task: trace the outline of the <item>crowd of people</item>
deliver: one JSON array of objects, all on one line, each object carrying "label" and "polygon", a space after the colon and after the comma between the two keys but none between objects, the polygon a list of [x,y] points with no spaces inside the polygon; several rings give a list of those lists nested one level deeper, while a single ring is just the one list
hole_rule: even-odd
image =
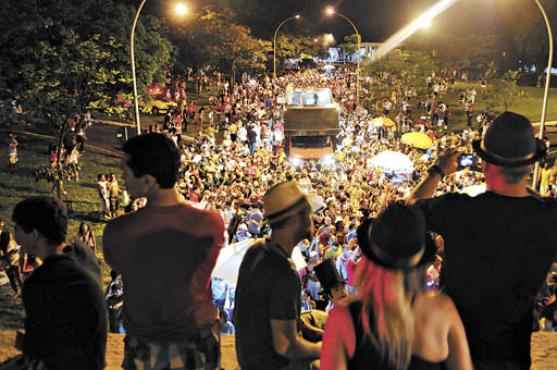
[{"label": "crowd of people", "polygon": [[[113,271],[113,282],[108,289],[109,307],[118,314],[107,317],[100,311],[96,260],[87,258],[97,250],[89,225],[80,226],[78,244],[66,245],[66,217],[62,205],[43,198],[24,201],[13,210],[17,241],[25,252],[45,260],[32,284],[40,287],[48,273],[59,271],[69,280],[47,286],[55,298],[74,277],[84,288],[75,302],[64,302],[72,313],[46,324],[37,323],[37,316],[27,318],[22,357],[18,363],[28,369],[66,368],[55,347],[45,356],[37,344],[43,338],[81,320],[78,329],[94,328],[94,338],[76,329],[68,352],[89,337],[86,355],[91,369],[101,369],[107,322],[113,331],[126,332],[124,369],[219,369],[219,332],[235,333],[239,365],[244,369],[363,368],[372,364],[387,369],[472,369],[526,369],[530,367],[530,335],[536,324],[550,329],[555,321],[555,278],[549,271],[556,256],[557,236],[552,228],[557,216],[555,201],[530,193],[526,186],[532,163],[542,160],[547,148],[533,137],[531,124],[523,116],[507,112],[495,118],[487,112],[472,116],[477,92],[466,91],[461,102],[468,121],[467,130],[452,131],[448,105],[443,101],[459,73],[450,69],[427,77],[422,86],[407,85],[407,75],[382,73],[364,79],[360,105],[349,69],[324,74],[311,70],[278,78],[245,76],[233,86],[217,73],[187,74],[198,82],[198,89],[216,92],[207,107],[198,108],[195,102],[180,104],[161,127],[151,127],[148,133],[126,141],[123,165],[126,199],[114,174],[99,174],[97,183],[101,217],[108,221],[103,237],[103,256]],[[285,154],[285,93],[291,87],[329,87],[340,106],[335,155],[326,161],[291,161]],[[220,250],[256,238],[245,254],[235,283],[211,277]],[[403,174],[372,160],[385,151],[403,153],[414,166]],[[402,135],[420,131],[434,142],[427,150],[402,143]],[[25,289],[23,296],[27,316],[49,290]],[[541,184],[545,197],[555,191],[552,166],[545,164]],[[193,140],[185,136],[189,121],[203,129]],[[42,216],[54,214],[50,223],[33,215],[29,207],[43,210]],[[303,267],[293,266],[291,256],[296,249],[303,258]],[[80,304],[91,304],[87,317],[80,315]],[[2,247],[2,257],[10,262],[11,249]],[[463,169],[461,154],[474,158]],[[85,363],[84,357],[76,356],[68,364]],[[537,321],[530,315],[535,307],[542,320]],[[395,126],[373,123],[394,119]],[[44,309],[55,310],[54,299]]]}]

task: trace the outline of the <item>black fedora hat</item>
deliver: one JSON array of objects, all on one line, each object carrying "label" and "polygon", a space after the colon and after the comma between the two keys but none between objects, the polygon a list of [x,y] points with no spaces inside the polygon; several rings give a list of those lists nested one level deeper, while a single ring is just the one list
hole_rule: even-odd
[{"label": "black fedora hat", "polygon": [[[430,234],[426,232],[426,225],[425,218],[421,210],[414,206],[409,206],[402,203],[394,203],[388,207],[375,219],[368,219],[361,224],[357,230],[358,243],[364,256],[376,264],[387,269],[405,271],[420,267],[432,261],[435,255],[435,245]],[[420,255],[419,259],[415,258]]]},{"label": "black fedora hat", "polygon": [[314,267],[315,274],[320,283],[322,288],[325,293],[330,293],[331,289],[340,284],[345,284],[345,281],[341,278],[339,273],[332,259],[325,259],[319,264]]},{"label": "black fedora hat", "polygon": [[511,112],[504,112],[495,119],[492,124],[488,127],[481,140],[477,140],[472,143],[474,149],[478,156],[489,163],[505,167],[518,167],[531,164],[541,159],[545,156],[547,150],[545,144],[539,139],[535,138],[533,128],[531,122],[524,116]]}]

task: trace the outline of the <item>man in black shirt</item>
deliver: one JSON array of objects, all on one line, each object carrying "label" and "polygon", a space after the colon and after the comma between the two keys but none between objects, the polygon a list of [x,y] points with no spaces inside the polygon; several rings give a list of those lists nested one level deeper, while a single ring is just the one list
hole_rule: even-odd
[{"label": "man in black shirt", "polygon": [[466,330],[472,356],[476,370],[489,369],[530,369],[530,342],[532,329],[534,300],[557,253],[557,202],[552,199],[543,199],[529,191],[527,184],[532,164],[544,156],[545,148],[542,142],[534,138],[532,125],[525,117],[507,111],[498,117],[486,131],[483,138],[474,142],[473,146],[477,154],[484,162],[483,169],[486,179],[487,191],[473,198],[466,195],[450,193],[436,198],[431,198],[440,180],[456,171],[458,154],[452,153],[440,159],[439,163],[431,168],[427,177],[415,190],[411,200],[417,201],[426,215],[429,229],[442,235],[445,241],[445,256],[442,274],[442,284],[457,306]]},{"label": "man in black shirt", "polygon": [[311,361],[319,358],[322,343],[310,343],[300,336],[301,283],[290,256],[293,249],[300,241],[309,237],[313,229],[311,213],[316,207],[311,204],[294,181],[276,185],[267,192],[263,199],[265,216],[269,220],[272,231],[270,239],[259,241],[248,250],[241,264],[235,298],[234,321],[236,325],[236,348],[239,364],[243,370],[270,370],[308,368]]},{"label": "man in black shirt", "polygon": [[41,368],[61,370],[104,370],[107,327],[106,307],[100,285],[98,264],[90,249],[82,246],[67,246],[65,242],[67,231],[67,215],[64,205],[56,199],[47,197],[32,197],[18,203],[14,209],[12,218],[15,224],[15,236],[23,251],[38,257],[44,262],[34,270],[23,286],[23,302],[26,314],[25,323],[25,334],[23,340],[23,358],[19,361],[24,363],[24,368]]}]

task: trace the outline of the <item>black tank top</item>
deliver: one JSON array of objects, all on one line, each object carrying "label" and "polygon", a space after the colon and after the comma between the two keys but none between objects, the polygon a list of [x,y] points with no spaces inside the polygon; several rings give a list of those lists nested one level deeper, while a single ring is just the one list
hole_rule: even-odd
[{"label": "black tank top", "polygon": [[[352,319],[354,325],[356,342],[354,356],[348,359],[348,370],[355,370],[368,369],[372,368],[386,370],[397,370],[388,363],[386,358],[379,350],[373,339],[364,332],[360,314],[362,307],[362,302],[356,301],[349,304],[349,309]],[[371,333],[373,337],[376,334],[375,321],[370,319]],[[369,318],[373,318],[374,315],[372,311]]]},{"label": "black tank top", "polygon": [[[348,370],[357,370],[375,368],[385,370],[396,370],[387,360],[383,354],[379,350],[376,344],[372,343],[378,339],[372,339],[365,334],[361,320],[360,314],[362,307],[362,302],[356,301],[349,305],[350,314],[354,325],[356,341],[355,351],[353,357],[348,359]],[[436,363],[427,361],[417,356],[413,355],[407,370],[442,370],[446,369],[444,362]],[[371,330],[372,336],[376,334],[376,328],[374,324],[374,320],[370,319]],[[370,318],[374,316],[373,312],[370,312]]]},{"label": "black tank top", "polygon": [[444,370],[446,369],[444,361],[436,363],[427,361],[415,355],[412,355],[410,364],[409,365],[407,370]]}]

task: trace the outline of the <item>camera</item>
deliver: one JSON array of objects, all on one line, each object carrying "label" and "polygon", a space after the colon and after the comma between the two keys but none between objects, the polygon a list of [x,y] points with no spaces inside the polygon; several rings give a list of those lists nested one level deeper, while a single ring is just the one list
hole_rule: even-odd
[{"label": "camera", "polygon": [[458,161],[458,168],[456,169],[461,170],[467,168],[473,168],[477,167],[477,157],[473,154],[463,154],[459,156]]}]

